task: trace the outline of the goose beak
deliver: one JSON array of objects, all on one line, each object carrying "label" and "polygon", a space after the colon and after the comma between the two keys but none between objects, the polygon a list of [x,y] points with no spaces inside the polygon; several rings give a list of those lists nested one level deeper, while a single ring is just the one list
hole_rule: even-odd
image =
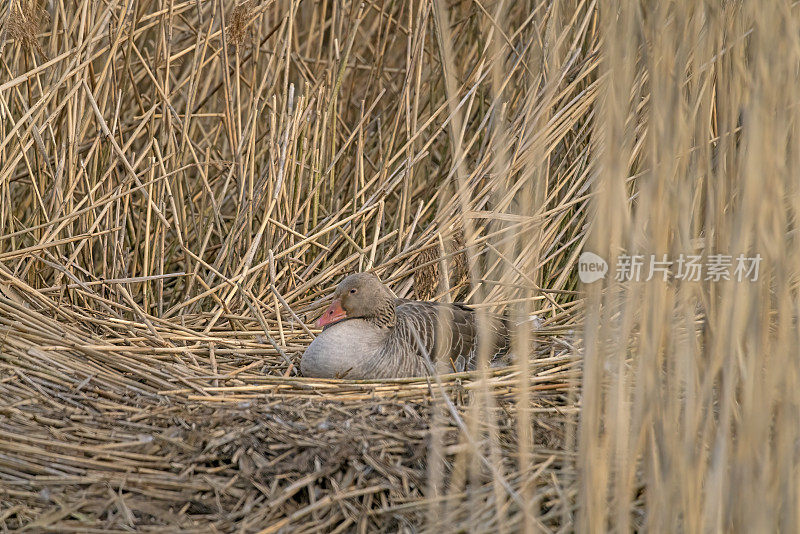
[{"label": "goose beak", "polygon": [[348,316],[343,308],[342,308],[340,299],[336,299],[316,322],[317,327],[323,327],[331,325],[344,319]]}]

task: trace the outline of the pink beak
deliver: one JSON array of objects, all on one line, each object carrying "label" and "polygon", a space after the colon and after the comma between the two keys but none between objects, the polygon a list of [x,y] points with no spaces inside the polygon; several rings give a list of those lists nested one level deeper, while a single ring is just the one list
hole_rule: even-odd
[{"label": "pink beak", "polygon": [[340,299],[335,299],[332,303],[319,319],[316,322],[317,327],[324,327],[339,322],[347,317],[346,311],[342,308]]}]

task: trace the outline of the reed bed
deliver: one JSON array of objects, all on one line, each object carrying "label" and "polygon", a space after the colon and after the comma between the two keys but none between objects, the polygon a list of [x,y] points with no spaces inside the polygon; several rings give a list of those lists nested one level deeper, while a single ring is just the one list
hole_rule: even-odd
[{"label": "reed bed", "polygon": [[[10,0],[0,13],[0,526],[5,530],[73,532],[273,532],[796,531],[798,526],[798,367],[797,126],[800,55],[798,8],[790,2],[747,3],[433,0],[344,2],[287,0],[117,2]],[[515,362],[507,368],[384,381],[322,380],[299,377],[299,358],[317,332],[312,325],[342,275],[366,269],[377,274],[400,297],[466,302],[512,321]],[[761,256],[760,276],[750,281],[670,276],[618,277],[619,258],[694,255],[707,264],[716,255]],[[606,259],[610,270],[601,282],[581,284],[577,264],[584,250]]]}]

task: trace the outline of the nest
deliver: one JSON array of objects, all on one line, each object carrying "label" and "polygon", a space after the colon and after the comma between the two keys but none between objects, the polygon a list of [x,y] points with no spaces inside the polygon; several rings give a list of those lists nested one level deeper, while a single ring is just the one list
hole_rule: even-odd
[{"label": "nest", "polygon": [[[497,506],[496,476],[485,466],[472,473],[463,488],[432,498],[428,491],[431,450],[440,450],[444,489],[451,479],[465,476],[458,460],[470,446],[462,426],[474,424],[476,397],[489,392],[497,433],[492,442],[501,455],[494,460],[510,493],[504,496],[505,520],[512,525],[524,519],[514,496],[535,487],[540,522],[562,524],[569,505],[559,488],[572,473],[565,448],[575,407],[569,404],[580,378],[579,361],[556,336],[541,339],[533,362],[529,390],[535,445],[528,470],[516,469],[519,374],[516,367],[491,371],[485,385],[471,373],[447,375],[438,380],[415,378],[390,381],[315,380],[269,374],[282,363],[271,347],[214,335],[193,335],[175,325],[159,324],[155,332],[164,339],[181,332],[187,347],[207,346],[206,350],[167,351],[144,325],[99,320],[106,335],[100,340],[97,324],[75,320],[79,312],[68,307],[44,309],[7,289],[0,296],[0,499],[0,526],[62,532],[183,531],[303,532],[324,531],[418,531],[425,523],[432,506],[441,506],[450,524],[468,526],[478,516],[487,529],[495,523]],[[489,456],[488,444],[479,443],[476,449]]]}]

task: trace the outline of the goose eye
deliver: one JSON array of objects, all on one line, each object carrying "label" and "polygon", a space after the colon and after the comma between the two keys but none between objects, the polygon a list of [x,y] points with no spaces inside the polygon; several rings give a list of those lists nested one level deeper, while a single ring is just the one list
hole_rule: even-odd
[{"label": "goose eye", "polygon": [[357,289],[355,288],[351,288],[353,289],[350,289],[349,293],[351,294],[355,294],[357,291]]}]

